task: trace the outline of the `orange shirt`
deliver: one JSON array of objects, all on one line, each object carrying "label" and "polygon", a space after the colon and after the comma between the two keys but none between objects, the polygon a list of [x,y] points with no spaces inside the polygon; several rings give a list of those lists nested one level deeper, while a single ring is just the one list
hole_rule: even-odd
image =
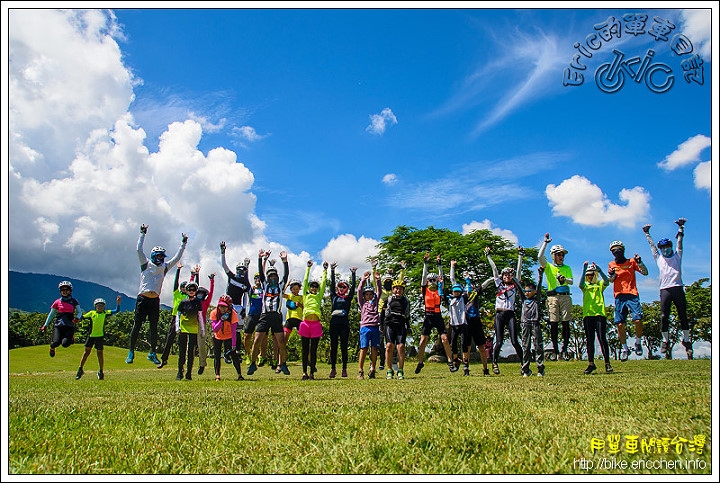
[{"label": "orange shirt", "polygon": [[614,260],[608,264],[608,273],[610,273],[610,269],[615,268],[615,272],[616,276],[613,287],[614,291],[614,296],[616,297],[620,294],[631,294],[637,296],[639,295],[637,288],[635,271],[640,272],[639,266],[634,258],[630,258],[620,265]]}]

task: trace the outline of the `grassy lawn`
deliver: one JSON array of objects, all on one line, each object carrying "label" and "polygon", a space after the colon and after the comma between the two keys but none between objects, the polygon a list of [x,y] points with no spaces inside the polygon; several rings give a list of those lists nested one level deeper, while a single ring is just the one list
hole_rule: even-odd
[{"label": "grassy lawn", "polygon": [[[449,373],[445,364],[427,363],[419,376],[414,374],[415,360],[406,363],[406,380],[367,380],[356,380],[357,364],[349,365],[349,378],[328,379],[329,365],[319,364],[316,381],[300,381],[301,367],[290,363],[291,376],[279,374],[264,366],[244,381],[235,381],[233,366],[222,363],[223,380],[215,382],[211,358],[204,374],[189,381],[176,381],[177,357],[172,355],[169,365],[159,371],[138,352],[133,365],[124,364],[126,350],[106,346],[105,381],[96,379],[97,359],[94,349],[87,362],[83,379],[74,380],[83,348],[79,343],[49,358],[46,345],[10,350],[8,400],[9,474],[522,474],[711,475],[711,360],[670,360],[614,362],[615,373],[606,375],[600,362],[597,374],[583,375],[587,362],[548,362],[546,377],[521,378],[518,364],[500,364],[501,375],[483,377],[481,365],[472,364],[470,377]],[[614,434],[619,436],[617,453],[611,444]]]}]

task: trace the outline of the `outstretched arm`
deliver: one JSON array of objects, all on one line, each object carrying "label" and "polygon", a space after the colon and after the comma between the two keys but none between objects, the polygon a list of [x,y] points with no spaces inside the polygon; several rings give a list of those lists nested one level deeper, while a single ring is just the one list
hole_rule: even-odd
[{"label": "outstretched arm", "polygon": [[552,239],[549,234],[550,233],[545,233],[545,236],[542,244],[540,249],[538,253],[538,260],[540,264],[540,266],[544,268],[546,265],[547,261],[544,253],[547,246],[552,240]]},{"label": "outstretched arm", "polygon": [[655,243],[650,234],[651,225],[647,224],[642,227],[642,229],[645,235],[647,241],[651,249],[652,256],[657,260],[660,255],[659,251],[655,245]]},{"label": "outstretched arm", "polygon": [[491,267],[493,275],[493,278],[498,278],[498,273],[497,268],[493,260],[490,256],[490,253],[491,249],[489,246],[485,248],[485,253],[488,261]]}]

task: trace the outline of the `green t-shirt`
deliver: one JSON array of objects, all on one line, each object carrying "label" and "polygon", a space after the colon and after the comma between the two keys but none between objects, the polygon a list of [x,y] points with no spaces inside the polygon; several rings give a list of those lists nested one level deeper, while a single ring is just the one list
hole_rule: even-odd
[{"label": "green t-shirt", "polygon": [[569,285],[566,284],[558,285],[557,276],[558,272],[566,278],[572,279],[572,271],[570,266],[563,264],[561,267],[548,262],[545,267],[545,273],[547,281],[548,290],[557,290],[558,293],[570,294]]},{"label": "green t-shirt", "polygon": [[583,317],[592,316],[605,316],[605,309],[604,296],[603,292],[609,285],[600,280],[598,283],[585,283],[581,289],[583,293]]},{"label": "green t-shirt", "polygon": [[104,337],[104,326],[105,320],[108,315],[112,315],[113,311],[111,310],[106,310],[98,313],[94,310],[91,310],[83,314],[83,319],[89,318],[91,326],[89,337]]}]

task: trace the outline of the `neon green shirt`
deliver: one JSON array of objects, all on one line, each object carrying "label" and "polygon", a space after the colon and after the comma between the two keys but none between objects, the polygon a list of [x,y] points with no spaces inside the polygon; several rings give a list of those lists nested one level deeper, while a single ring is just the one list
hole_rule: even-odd
[{"label": "neon green shirt", "polygon": [[89,337],[104,337],[104,324],[107,316],[112,315],[118,311],[106,310],[98,313],[94,310],[91,310],[83,314],[83,319],[89,318],[91,327]]},{"label": "neon green shirt", "polygon": [[601,280],[596,283],[591,283],[585,282],[584,285],[580,287],[583,294],[583,317],[592,316],[605,316],[605,304],[603,291],[610,285]]}]

